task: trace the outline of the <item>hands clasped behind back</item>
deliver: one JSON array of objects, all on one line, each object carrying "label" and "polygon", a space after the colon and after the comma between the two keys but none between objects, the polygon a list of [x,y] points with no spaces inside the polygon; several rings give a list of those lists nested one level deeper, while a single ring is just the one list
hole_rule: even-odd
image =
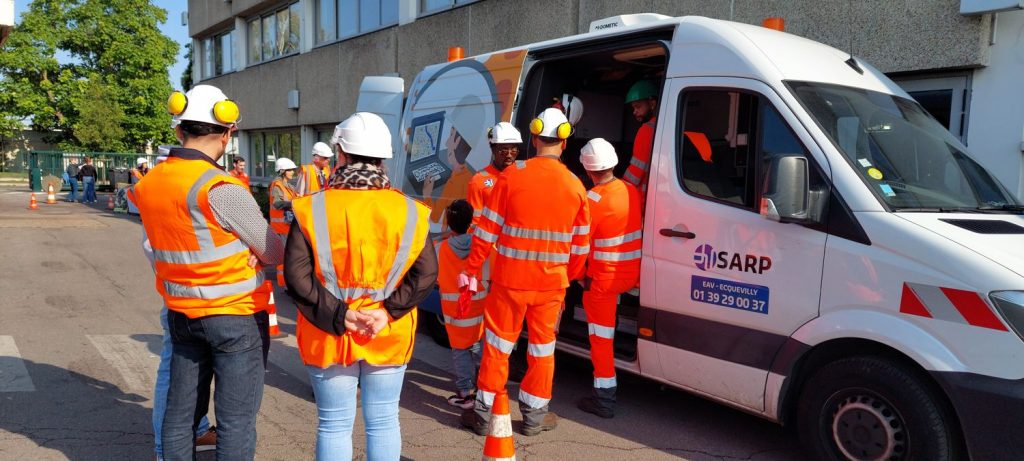
[{"label": "hands clasped behind back", "polygon": [[354,310],[350,309],[345,312],[345,318],[344,323],[347,331],[371,338],[380,333],[390,320],[388,315],[383,308],[378,308],[367,310]]}]

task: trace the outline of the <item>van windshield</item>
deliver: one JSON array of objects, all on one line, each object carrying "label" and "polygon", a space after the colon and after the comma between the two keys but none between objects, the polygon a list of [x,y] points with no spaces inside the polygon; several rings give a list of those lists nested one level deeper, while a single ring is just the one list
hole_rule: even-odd
[{"label": "van windshield", "polygon": [[976,212],[1020,212],[1020,205],[995,178],[966,154],[960,142],[913,100],[879,92],[843,86],[805,82],[787,82],[798,99],[875,194],[894,211]]}]

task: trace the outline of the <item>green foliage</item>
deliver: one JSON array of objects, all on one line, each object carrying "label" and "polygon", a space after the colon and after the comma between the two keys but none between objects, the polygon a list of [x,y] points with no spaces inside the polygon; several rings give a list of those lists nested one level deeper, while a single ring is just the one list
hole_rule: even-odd
[{"label": "green foliage", "polygon": [[[160,144],[174,140],[164,103],[172,88],[166,71],[175,61],[178,45],[162,33],[157,26],[167,20],[167,12],[145,0],[34,0],[22,15],[0,57],[0,136],[23,120],[29,120],[36,131],[56,134],[49,141],[77,147],[112,146],[139,151],[148,143]],[[57,60],[58,55],[71,57],[62,63]]]},{"label": "green foliage", "polygon": [[188,91],[193,85],[193,51],[191,43],[185,43],[186,53],[185,58],[187,61],[187,65],[181,76],[181,87],[183,91]]}]

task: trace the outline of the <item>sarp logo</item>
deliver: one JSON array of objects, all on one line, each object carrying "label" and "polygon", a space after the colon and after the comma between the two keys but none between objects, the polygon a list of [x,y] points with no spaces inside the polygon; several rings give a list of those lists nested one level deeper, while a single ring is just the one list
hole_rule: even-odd
[{"label": "sarp logo", "polygon": [[701,270],[706,270],[713,267],[715,254],[712,246],[708,244],[702,244],[696,250],[694,256],[694,261],[697,268]]},{"label": "sarp logo", "polygon": [[696,248],[694,255],[694,262],[696,267],[702,271],[706,271],[716,269],[721,269],[762,274],[771,269],[772,265],[771,257],[759,255],[739,253],[726,251],[715,251],[713,247],[709,244],[702,244]]}]

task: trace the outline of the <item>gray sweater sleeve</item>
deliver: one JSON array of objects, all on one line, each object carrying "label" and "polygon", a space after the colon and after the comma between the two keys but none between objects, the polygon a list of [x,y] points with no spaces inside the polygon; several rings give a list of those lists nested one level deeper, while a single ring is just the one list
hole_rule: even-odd
[{"label": "gray sweater sleeve", "polygon": [[284,194],[279,187],[272,187],[271,191],[274,201],[273,208],[280,210],[291,210],[292,206],[291,200],[285,198]]},{"label": "gray sweater sleeve", "polygon": [[210,189],[208,196],[210,205],[219,224],[227,230],[235,234],[259,259],[263,264],[269,266],[281,264],[283,260],[284,245],[280,238],[269,225],[251,194],[243,188],[232,184],[223,184]]}]

